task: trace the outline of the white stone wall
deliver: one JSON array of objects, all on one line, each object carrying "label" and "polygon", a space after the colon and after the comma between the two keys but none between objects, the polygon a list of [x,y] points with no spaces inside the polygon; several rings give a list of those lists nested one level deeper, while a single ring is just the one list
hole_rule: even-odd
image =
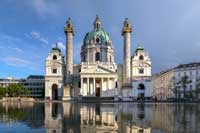
[{"label": "white stone wall", "polygon": [[96,52],[99,52],[100,54],[100,61],[103,62],[110,62],[110,56],[113,63],[114,61],[114,51],[112,47],[106,44],[97,44],[93,42],[93,43],[85,45],[84,46],[82,50],[81,51],[81,55],[82,63],[85,56],[85,62],[96,62]]},{"label": "white stone wall", "polygon": [[[132,58],[132,64],[131,62],[132,66],[132,77],[134,80],[134,77],[151,76],[151,61],[148,55],[146,54],[144,50],[138,50],[134,55]],[[142,74],[139,73],[139,69],[144,69],[144,73]],[[143,60],[139,60],[139,58],[141,55],[145,58]]]},{"label": "white stone wall", "polygon": [[144,86],[144,91],[145,97],[152,97],[152,84],[151,79],[147,79],[149,78],[146,79],[136,80],[132,82],[133,89],[132,90],[132,96],[136,98],[138,97],[138,93],[140,93],[140,90],[138,88],[139,84],[143,84]]}]

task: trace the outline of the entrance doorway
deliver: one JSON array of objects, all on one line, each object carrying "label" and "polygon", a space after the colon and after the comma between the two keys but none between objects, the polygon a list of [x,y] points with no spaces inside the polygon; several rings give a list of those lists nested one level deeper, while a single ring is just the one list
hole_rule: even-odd
[{"label": "entrance doorway", "polygon": [[100,97],[100,80],[96,80],[95,93],[96,97]]},{"label": "entrance doorway", "polygon": [[138,87],[138,99],[142,99],[142,101],[145,97],[145,88],[144,84],[139,84]]},{"label": "entrance doorway", "polygon": [[58,88],[57,84],[53,84],[52,87],[52,100],[58,100]]},{"label": "entrance doorway", "polygon": [[98,87],[96,87],[96,97],[100,97],[100,88]]}]

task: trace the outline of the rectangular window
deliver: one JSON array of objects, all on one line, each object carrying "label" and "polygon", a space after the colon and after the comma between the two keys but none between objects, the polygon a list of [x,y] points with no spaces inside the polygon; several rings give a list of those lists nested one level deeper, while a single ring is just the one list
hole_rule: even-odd
[{"label": "rectangular window", "polygon": [[190,90],[192,90],[192,85],[190,85]]},{"label": "rectangular window", "polygon": [[52,69],[52,73],[57,73],[57,69]]},{"label": "rectangular window", "polygon": [[184,72],[184,76],[186,76],[186,72]]},{"label": "rectangular window", "polygon": [[181,75],[179,71],[178,75],[180,78]]},{"label": "rectangular window", "polygon": [[190,71],[190,75],[192,76],[192,71]]}]

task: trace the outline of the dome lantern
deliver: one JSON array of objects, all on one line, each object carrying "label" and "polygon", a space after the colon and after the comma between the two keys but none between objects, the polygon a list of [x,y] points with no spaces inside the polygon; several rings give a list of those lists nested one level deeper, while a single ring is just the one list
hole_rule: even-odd
[{"label": "dome lantern", "polygon": [[99,30],[101,27],[101,21],[99,17],[98,16],[97,14],[96,17],[96,18],[94,22],[94,30]]}]

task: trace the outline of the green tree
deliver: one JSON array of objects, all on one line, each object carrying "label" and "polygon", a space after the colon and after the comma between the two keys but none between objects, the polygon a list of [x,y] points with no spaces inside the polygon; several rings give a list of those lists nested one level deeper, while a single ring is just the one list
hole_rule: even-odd
[{"label": "green tree", "polygon": [[195,93],[196,95],[195,94],[197,100],[198,98],[199,93],[200,95],[200,83],[199,81],[196,85]]},{"label": "green tree", "polygon": [[175,79],[173,77],[169,82],[168,86],[169,90],[171,90],[175,96],[176,99],[177,97],[178,91],[178,87],[175,82]]},{"label": "green tree", "polygon": [[5,87],[1,87],[0,85],[0,97],[4,97],[6,93],[6,88]]},{"label": "green tree", "polygon": [[19,84],[11,84],[7,87],[7,91],[8,95],[12,97],[21,96],[21,94],[23,90],[23,86]]},{"label": "green tree", "polygon": [[177,83],[180,84],[183,90],[183,96],[185,99],[186,93],[187,84],[188,84],[192,82],[189,78],[188,76],[183,76],[179,82]]},{"label": "green tree", "polygon": [[29,89],[28,88],[24,88],[23,90],[23,94],[21,94],[25,97],[29,97],[31,93]]}]

